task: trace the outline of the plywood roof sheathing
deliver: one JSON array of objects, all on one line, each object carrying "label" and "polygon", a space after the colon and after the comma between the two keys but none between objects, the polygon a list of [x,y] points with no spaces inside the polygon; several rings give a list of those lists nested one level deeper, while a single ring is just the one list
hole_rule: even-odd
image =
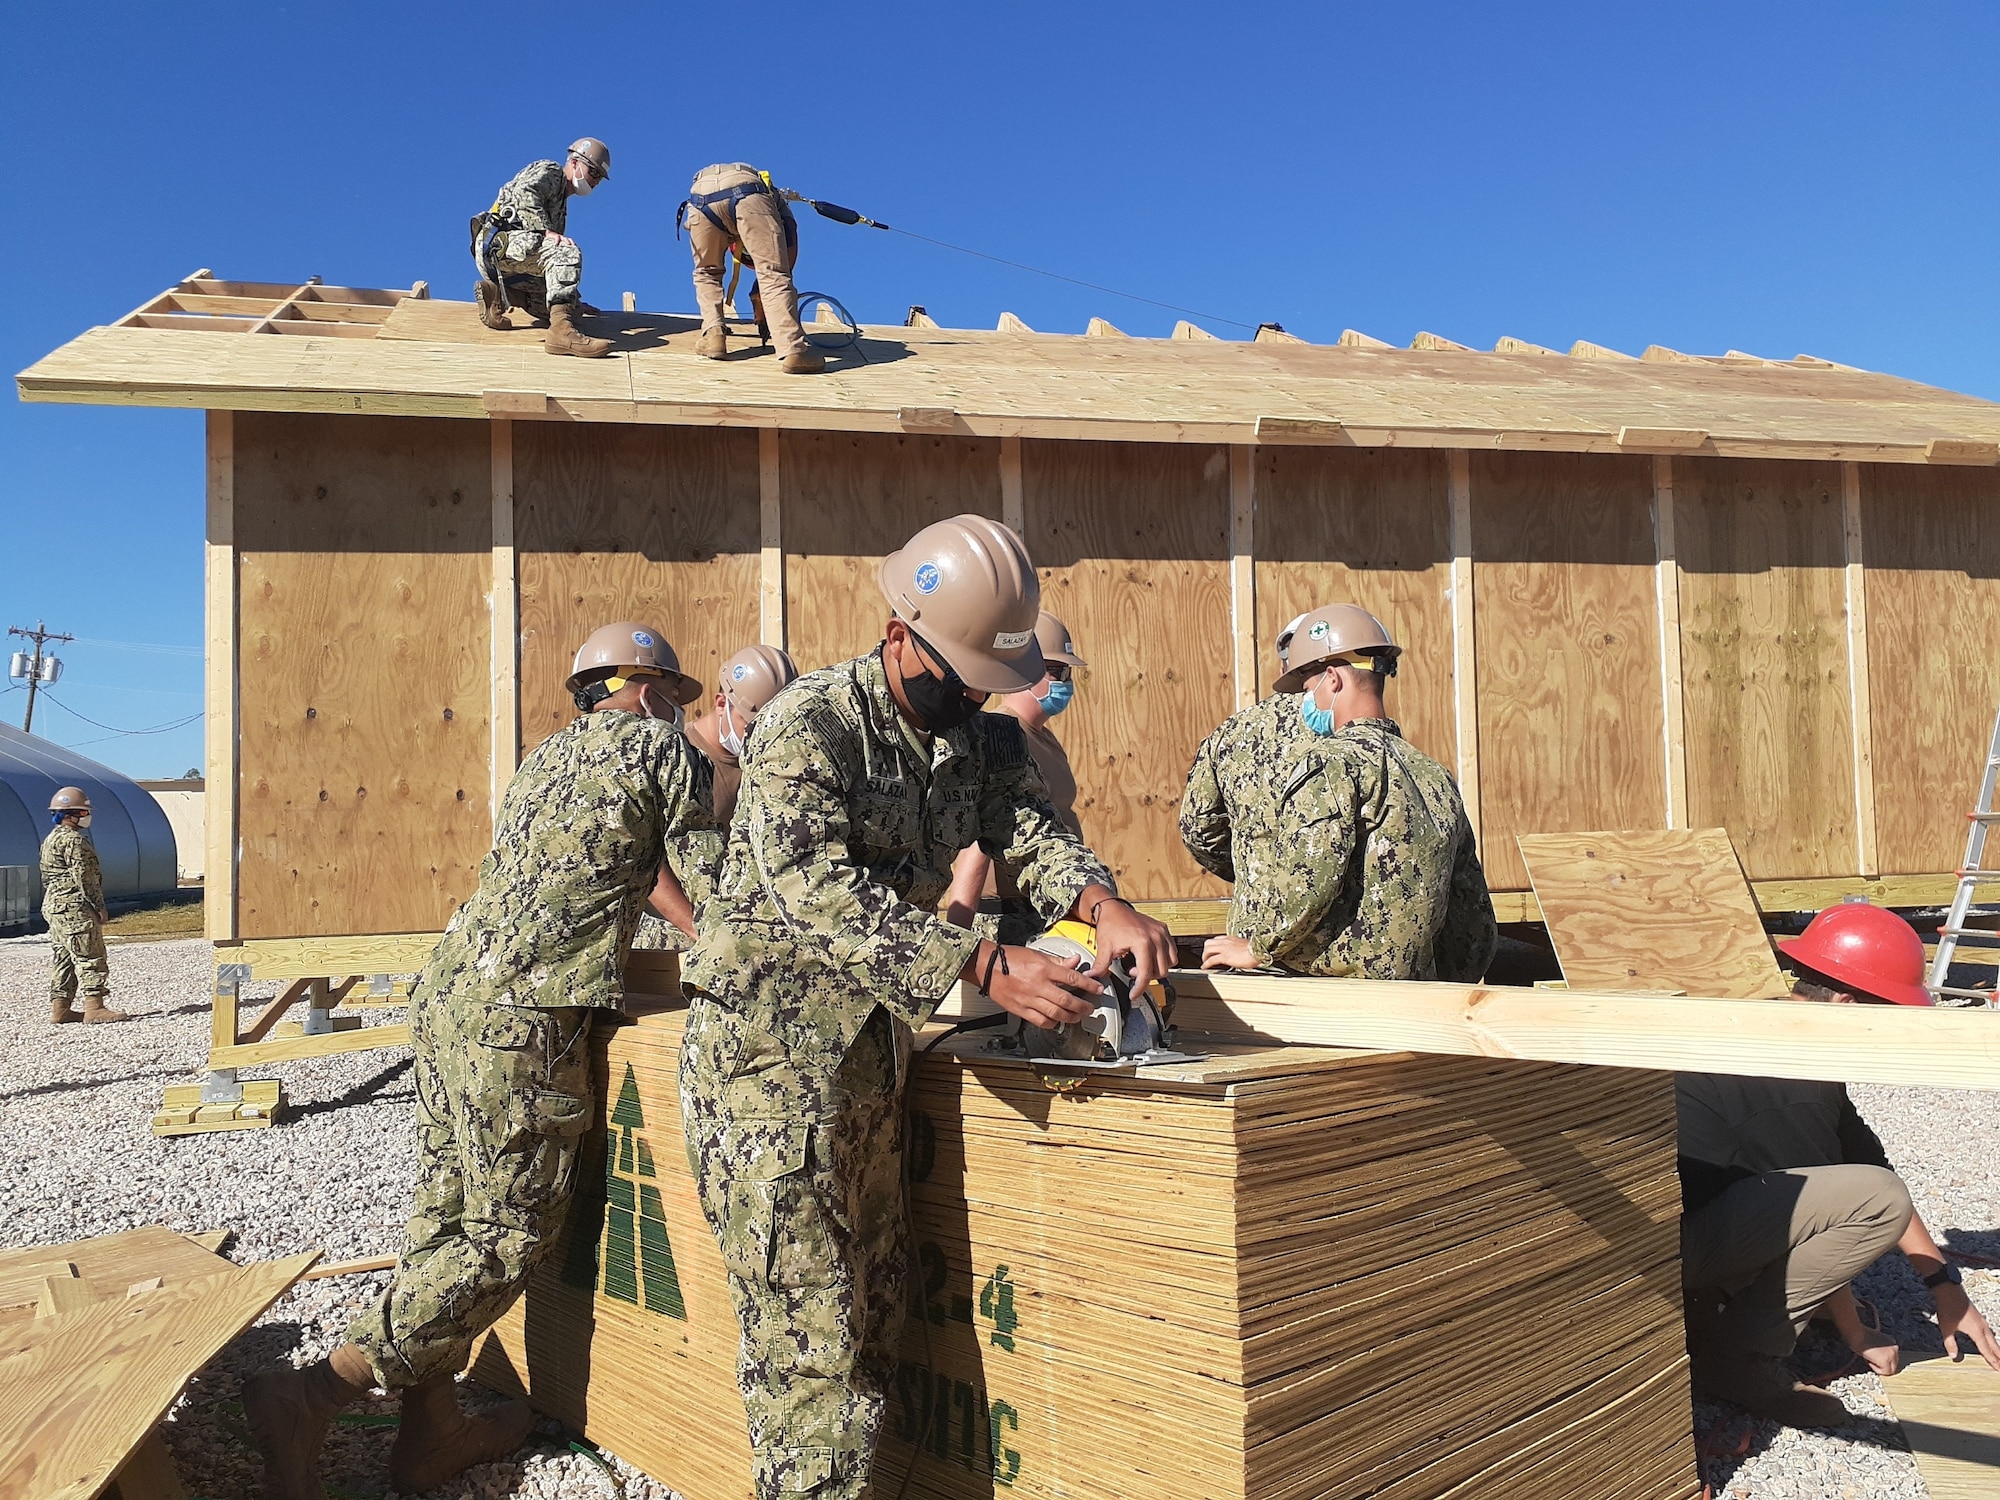
[{"label": "plywood roof sheathing", "polygon": [[1086,337],[1128,337],[1124,332],[1103,318],[1093,316],[1089,321],[1086,330]]}]

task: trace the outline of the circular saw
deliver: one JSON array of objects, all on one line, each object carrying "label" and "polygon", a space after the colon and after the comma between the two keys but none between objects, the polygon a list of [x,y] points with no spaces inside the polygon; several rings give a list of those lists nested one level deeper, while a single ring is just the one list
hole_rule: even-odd
[{"label": "circular saw", "polygon": [[[1129,965],[1115,958],[1101,981],[1101,992],[1087,1017],[1049,1030],[1021,1020],[1013,1032],[995,1041],[994,1049],[1015,1052],[1041,1063],[1089,1069],[1116,1069],[1199,1060],[1204,1055],[1172,1049],[1173,991],[1162,981],[1155,981],[1145,992],[1133,993]],[[1095,928],[1083,923],[1065,920],[1027,946],[1085,973],[1096,964]]]}]

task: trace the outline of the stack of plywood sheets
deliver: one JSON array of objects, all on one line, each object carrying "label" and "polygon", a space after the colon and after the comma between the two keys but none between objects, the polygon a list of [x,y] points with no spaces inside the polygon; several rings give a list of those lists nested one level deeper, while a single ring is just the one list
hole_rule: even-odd
[{"label": "stack of plywood sheets", "polygon": [[[1679,1314],[1672,1094],[1665,1076],[1496,1060],[1220,1044],[1213,1060],[1054,1090],[1028,1065],[969,1054],[923,1057],[912,1082],[908,1141],[915,1238],[909,1326],[888,1402],[876,1487],[913,1496],[1294,1497],[1683,1497],[1697,1492]],[[606,1187],[574,1213],[568,1240],[483,1350],[475,1374],[531,1397],[692,1500],[736,1500],[748,1490],[748,1448],[732,1371],[738,1336],[721,1263],[688,1178],[676,1091],[680,1012],[663,1007],[606,1044],[607,1130],[590,1179]]]}]

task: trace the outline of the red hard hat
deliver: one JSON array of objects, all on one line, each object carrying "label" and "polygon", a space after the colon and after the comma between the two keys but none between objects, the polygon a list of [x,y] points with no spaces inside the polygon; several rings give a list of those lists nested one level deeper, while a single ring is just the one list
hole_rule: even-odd
[{"label": "red hard hat", "polygon": [[1922,982],[1926,963],[1922,940],[1910,924],[1892,911],[1865,903],[1843,902],[1820,911],[1798,938],[1778,940],[1779,950],[1854,992],[1904,1005],[1927,1006],[1935,1002]]}]

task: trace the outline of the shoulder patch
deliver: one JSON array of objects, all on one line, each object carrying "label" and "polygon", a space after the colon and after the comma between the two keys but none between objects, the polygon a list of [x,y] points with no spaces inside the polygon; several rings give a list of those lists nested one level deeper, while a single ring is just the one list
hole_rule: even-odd
[{"label": "shoulder patch", "polygon": [[1021,722],[1010,715],[983,711],[974,716],[989,766],[1006,767],[1020,764],[1031,759]]}]

